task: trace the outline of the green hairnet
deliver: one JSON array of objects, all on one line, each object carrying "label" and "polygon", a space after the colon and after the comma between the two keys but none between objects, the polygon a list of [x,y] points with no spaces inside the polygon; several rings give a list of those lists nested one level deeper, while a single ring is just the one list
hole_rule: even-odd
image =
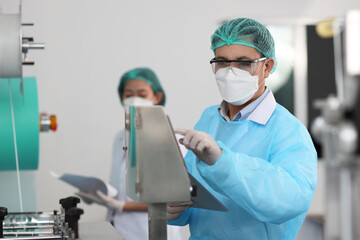
[{"label": "green hairnet", "polygon": [[154,92],[155,93],[160,92],[164,95],[163,96],[161,100],[158,104],[159,105],[165,105],[165,102],[166,98],[165,93],[160,83],[158,78],[154,72],[151,69],[147,68],[137,68],[130,70],[123,74],[120,80],[120,82],[118,88],[118,92],[122,103],[122,96],[124,89],[125,84],[129,81],[133,79],[137,79],[142,80],[150,84]]},{"label": "green hairnet", "polygon": [[275,47],[274,40],[270,32],[265,26],[258,22],[252,19],[246,18],[239,18],[228,21],[218,28],[211,37],[211,48],[215,54],[215,49],[225,45],[238,44],[243,45],[254,48],[268,58],[273,58],[275,62],[274,66],[271,72],[274,72],[277,64],[277,61],[275,57]]}]

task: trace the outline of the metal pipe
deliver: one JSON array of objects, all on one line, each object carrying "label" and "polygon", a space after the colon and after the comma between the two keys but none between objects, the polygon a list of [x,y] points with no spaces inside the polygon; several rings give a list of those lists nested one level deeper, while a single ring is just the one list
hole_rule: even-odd
[{"label": "metal pipe", "polygon": [[4,226],[3,229],[6,230],[13,230],[30,229],[39,229],[39,228],[43,229],[50,228],[52,229],[55,226],[53,225],[36,225],[34,226]]},{"label": "metal pipe", "polygon": [[[59,235],[54,235],[53,232],[16,232],[12,233],[4,233],[4,237],[5,235],[7,240],[10,239],[15,239],[17,240],[22,239],[26,240],[24,239],[63,239],[63,237]],[[9,238],[6,236],[10,236],[10,238]],[[40,235],[44,235],[42,236],[38,236]],[[49,235],[48,236],[44,236],[45,235]],[[18,237],[19,236],[21,237]]]},{"label": "metal pipe", "polygon": [[334,58],[335,76],[335,80],[337,91],[337,95],[341,103],[345,102],[344,101],[344,80],[343,63],[342,48],[343,50],[342,38],[342,34],[341,34],[343,26],[343,21],[341,20],[335,20],[333,23],[333,27],[335,32],[338,33],[333,36],[334,48]]},{"label": "metal pipe", "polygon": [[44,43],[40,43],[26,42],[27,43],[22,43],[23,53],[25,48],[26,51],[24,52],[27,52],[27,50],[32,49],[43,49],[45,48],[45,44]]},{"label": "metal pipe", "polygon": [[149,240],[167,240],[167,229],[166,208],[166,203],[152,203],[148,205],[149,229]]},{"label": "metal pipe", "polygon": [[20,237],[10,238],[6,238],[6,240],[49,240],[56,239],[61,240],[65,239],[60,236],[38,236],[36,237]]}]

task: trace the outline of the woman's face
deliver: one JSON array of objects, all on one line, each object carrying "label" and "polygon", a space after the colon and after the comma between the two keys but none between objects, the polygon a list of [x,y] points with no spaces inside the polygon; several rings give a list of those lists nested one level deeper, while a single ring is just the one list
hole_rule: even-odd
[{"label": "woman's face", "polygon": [[158,104],[161,100],[162,98],[162,94],[163,93],[159,92],[155,94],[150,84],[142,80],[136,79],[132,79],[125,84],[122,96],[123,101],[125,98],[132,97],[139,97],[152,101],[154,105]]}]

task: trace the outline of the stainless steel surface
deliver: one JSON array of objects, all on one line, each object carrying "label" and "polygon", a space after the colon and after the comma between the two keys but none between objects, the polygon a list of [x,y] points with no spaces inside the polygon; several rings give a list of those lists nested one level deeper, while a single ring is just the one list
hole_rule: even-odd
[{"label": "stainless steel surface", "polygon": [[45,44],[43,43],[36,43],[30,42],[26,42],[22,44],[22,50],[23,52],[27,52],[27,50],[32,49],[45,49]]},{"label": "stainless steel surface", "polygon": [[6,234],[4,234],[4,236],[15,237],[21,236],[19,237],[32,236],[40,237],[47,236],[54,236],[53,232],[51,231],[36,231],[30,232],[32,231],[28,231],[24,232],[6,232]]},{"label": "stainless steel surface", "polygon": [[[194,201],[194,207],[223,211],[228,211],[219,201],[187,172],[186,166],[169,119],[162,106],[131,106],[126,112],[126,145],[122,148],[126,151],[127,161],[127,191],[129,196],[136,201],[149,204],[149,236],[151,240],[166,240],[167,236],[166,231],[166,203],[171,202]],[[192,193],[191,189],[196,189]]]},{"label": "stainless steel surface", "polygon": [[127,157],[127,191],[129,196],[136,201],[149,204],[148,212],[149,214],[149,240],[167,240],[166,202],[171,202],[190,201],[190,182],[184,161],[172,128],[169,120],[162,106],[137,107],[131,106],[126,112],[126,133],[127,139],[125,148]]},{"label": "stainless steel surface", "polygon": [[18,237],[12,238],[14,237],[6,238],[6,240],[50,240],[54,239],[63,240],[65,239],[60,236],[40,236],[42,237],[36,236],[38,237]]},{"label": "stainless steel surface", "polygon": [[346,34],[342,34],[344,38],[343,43],[344,60],[343,58],[345,70],[344,77],[344,92],[345,90],[344,99],[344,106],[350,110],[354,108],[358,102],[358,92],[360,77],[360,64],[359,60],[360,48],[360,10],[351,10],[347,12],[345,19],[345,25],[342,30]]},{"label": "stainless steel surface", "polygon": [[[4,227],[4,230],[20,230],[25,229],[23,230],[30,229],[36,229],[39,227],[37,226],[11,226],[7,227]],[[51,225],[42,225],[41,228],[51,228],[51,229],[55,226]]]},{"label": "stainless steel surface", "polygon": [[[64,222],[64,218],[63,214],[46,213],[38,212],[30,212],[26,213],[10,213],[6,216],[3,224],[4,228],[4,235],[6,239],[20,240],[51,239],[71,240],[75,240],[75,235],[74,231],[68,228],[68,224]],[[95,222],[91,223],[79,223],[79,240],[123,240],[122,236],[107,222]]]},{"label": "stainless steel surface", "polygon": [[193,203],[192,207],[195,208],[199,208],[212,210],[219,211],[228,211],[228,209],[213,195],[199,182],[198,182],[196,178],[189,173],[189,175],[188,173],[190,179],[191,185],[190,192],[191,190],[191,200]]},{"label": "stainless steel surface", "polygon": [[50,115],[41,115],[40,130],[40,131],[44,132],[45,131],[49,131],[50,129]]},{"label": "stainless steel surface", "polygon": [[100,221],[102,222],[99,222],[79,223],[79,236],[80,234],[79,240],[124,240],[124,239],[115,229],[109,222]]},{"label": "stainless steel surface", "polygon": [[18,14],[4,14],[0,12],[0,78],[22,78],[22,67],[23,63],[29,65],[33,65],[33,61],[28,61],[26,53],[31,49],[45,49],[45,43],[36,43],[32,42],[32,38],[27,38],[22,36],[21,25],[21,5],[20,10]]},{"label": "stainless steel surface", "polygon": [[332,23],[333,31],[338,34],[334,34],[333,38],[334,50],[334,60],[335,76],[335,80],[337,92],[337,96],[340,102],[343,102],[345,93],[344,92],[344,79],[343,62],[342,41],[342,30],[344,26],[343,20],[341,19],[337,19]]},{"label": "stainless steel surface", "polygon": [[360,65],[358,60],[360,53],[360,10],[351,10],[347,13],[346,18],[346,60],[347,72],[351,75],[360,75]]},{"label": "stainless steel surface", "polygon": [[[134,118],[128,121],[130,126],[128,131],[131,131],[126,135],[133,134],[133,144],[128,140],[127,160],[128,178],[128,193],[132,199],[138,202],[147,203],[161,203],[182,201],[186,201],[190,200],[190,182],[185,165],[171,126],[162,106],[151,106],[149,107],[130,107],[130,112],[133,111],[127,118]],[[134,159],[129,159],[132,151],[135,154]]]},{"label": "stainless steel surface", "polygon": [[61,215],[54,215],[54,213],[34,212],[24,212],[22,213],[9,213],[5,218],[3,224],[4,231],[3,231],[5,238],[16,239],[62,239],[65,235],[60,233],[64,230],[59,231],[57,234],[54,233],[56,229],[61,229]]},{"label": "stainless steel surface", "polygon": [[154,204],[149,204],[148,208],[149,228],[149,240],[166,240],[167,238],[167,229],[166,208],[166,203],[162,203],[158,204],[152,203]]}]

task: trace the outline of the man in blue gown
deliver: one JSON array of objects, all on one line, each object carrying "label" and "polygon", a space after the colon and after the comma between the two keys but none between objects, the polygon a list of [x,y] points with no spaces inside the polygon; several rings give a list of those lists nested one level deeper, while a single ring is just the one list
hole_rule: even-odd
[{"label": "man in blue gown", "polygon": [[189,224],[191,234],[190,239],[246,239],[277,240],[294,239],[303,222],[310,205],[317,182],[317,154],[306,127],[282,106],[277,104],[271,90],[265,86],[265,81],[276,68],[275,46],[273,37],[265,26],[255,20],[247,18],[239,18],[227,22],[217,29],[211,38],[211,47],[216,57],[210,61],[220,93],[223,99],[220,105],[208,107],[203,113],[194,130],[179,129],[176,131],[184,136],[180,142],[190,150],[185,158],[188,169],[198,180],[228,208],[228,213],[196,208],[180,203],[167,204],[168,224],[179,225]]}]

